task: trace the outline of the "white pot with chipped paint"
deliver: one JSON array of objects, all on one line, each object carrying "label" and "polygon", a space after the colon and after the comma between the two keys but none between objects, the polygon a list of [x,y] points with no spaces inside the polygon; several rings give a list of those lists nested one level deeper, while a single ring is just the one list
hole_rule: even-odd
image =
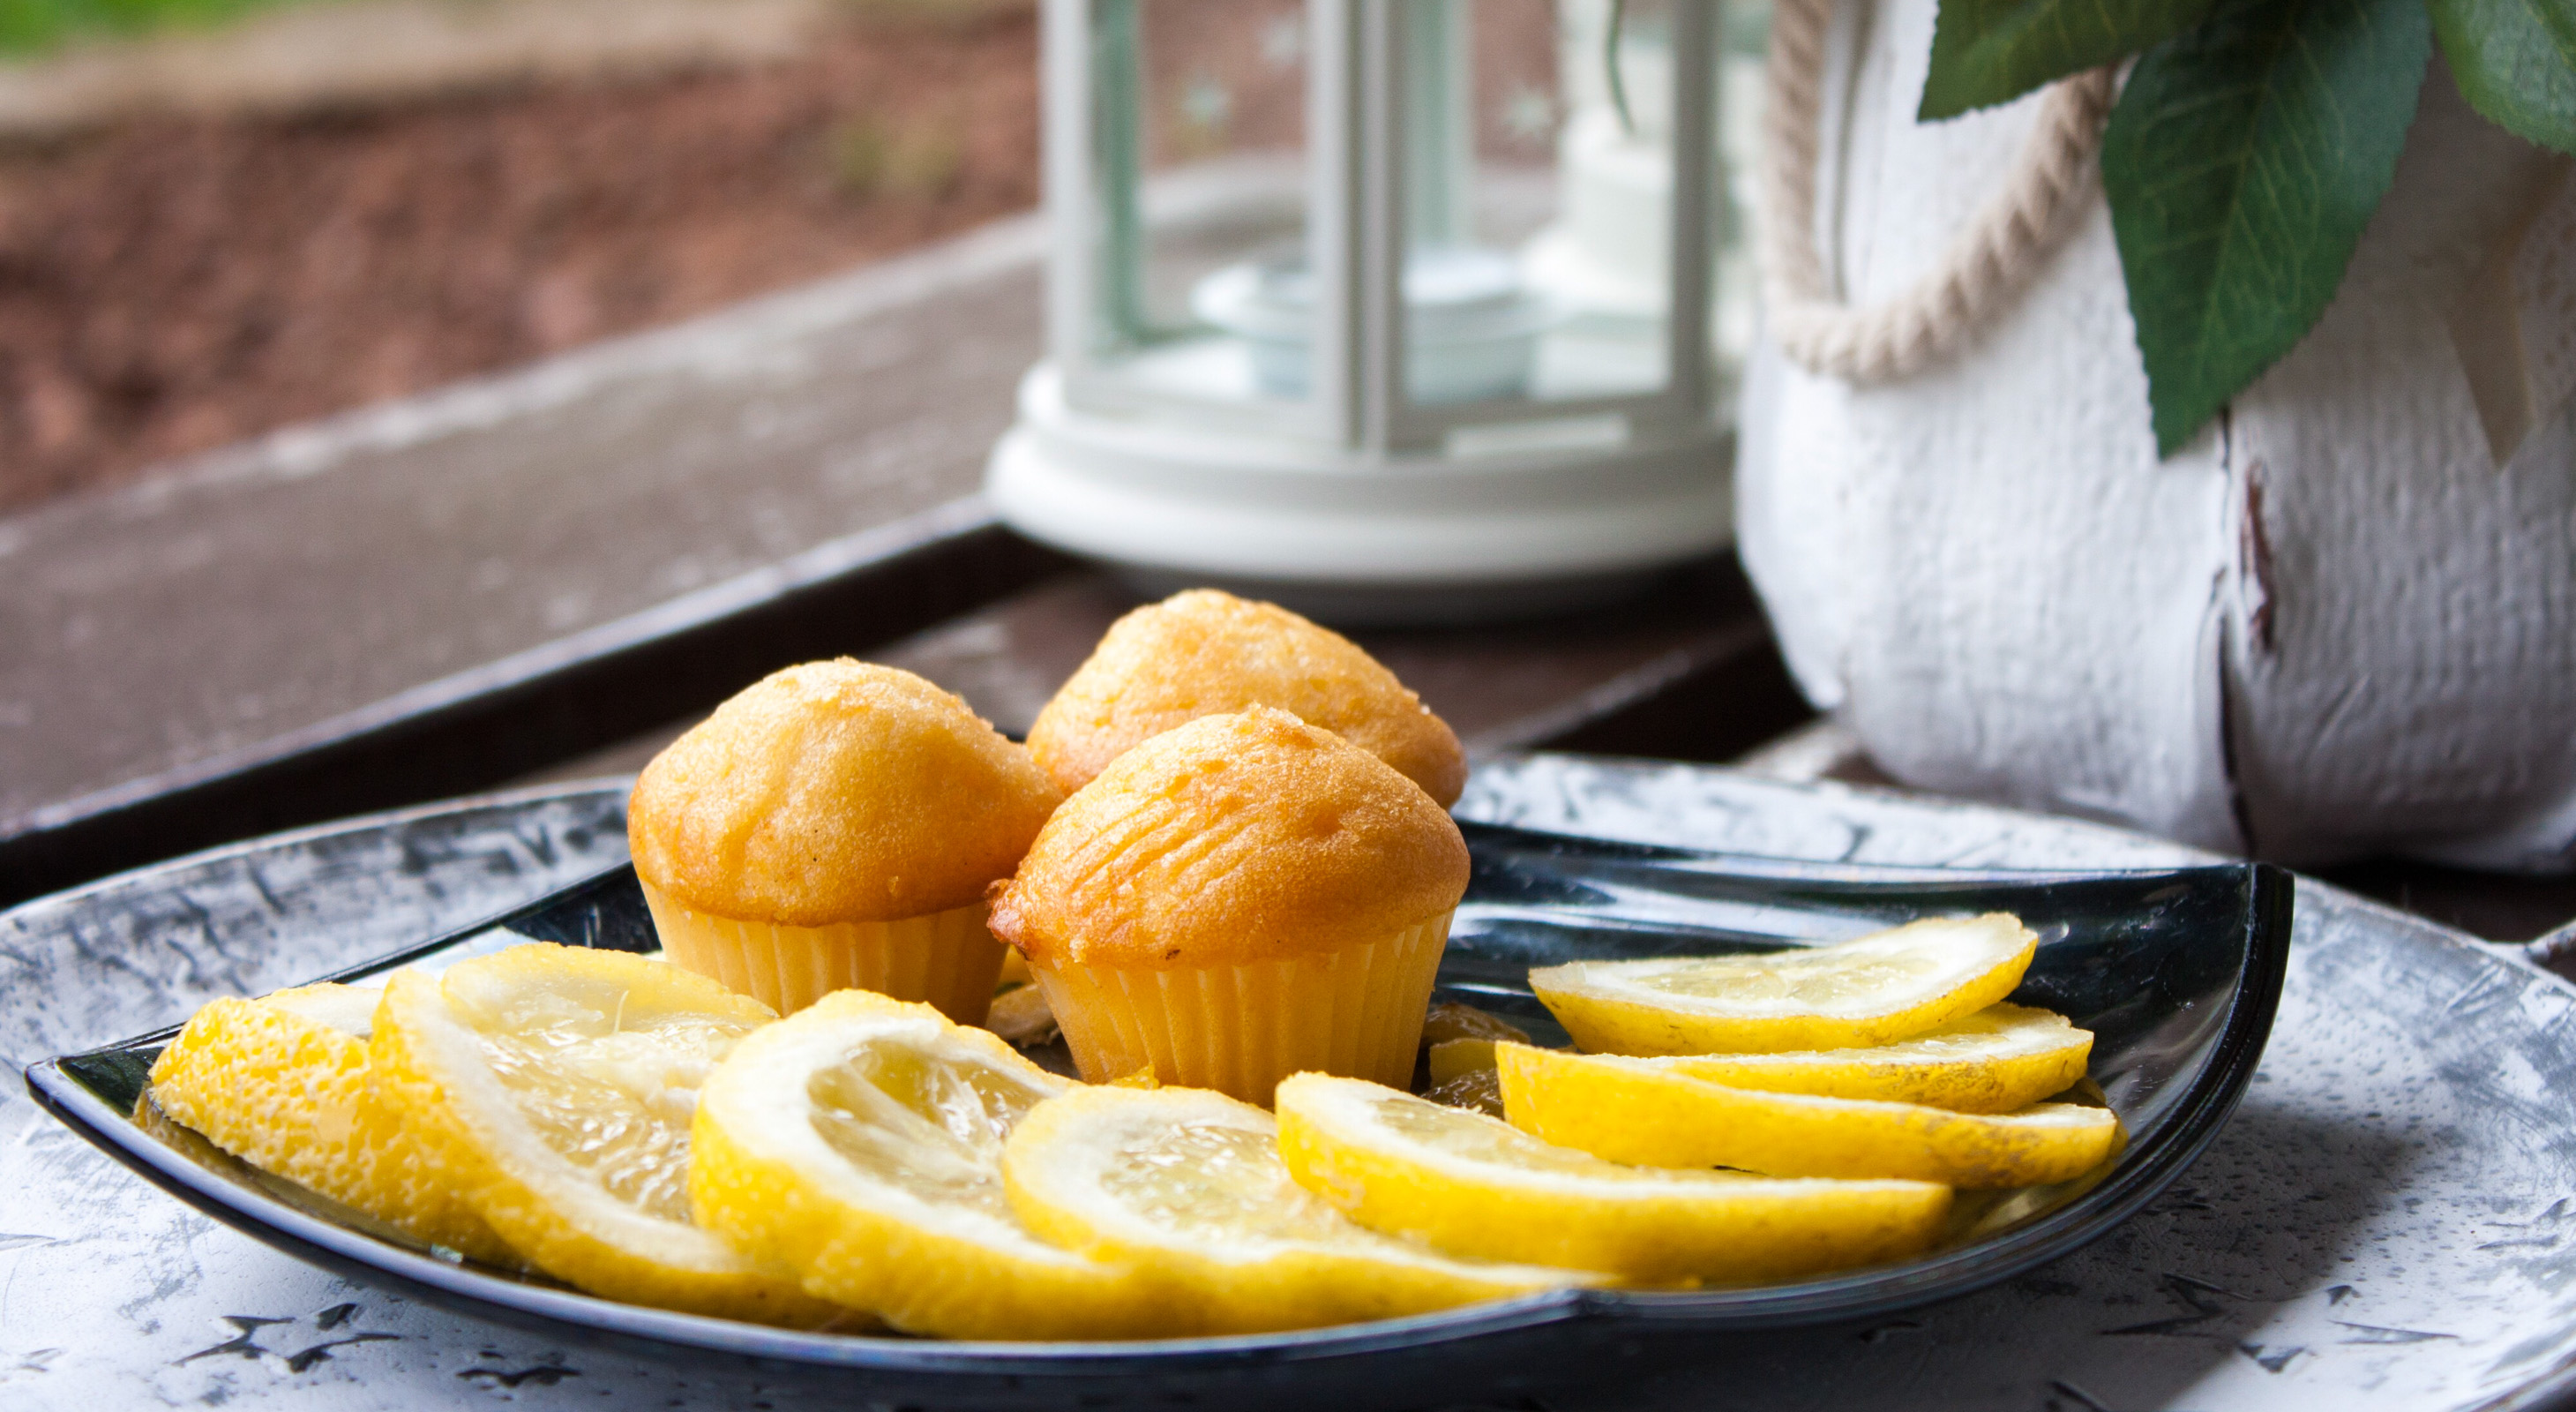
[{"label": "white pot with chipped paint", "polygon": [[[1748,380],[1738,484],[1741,548],[1799,682],[1898,780],[1931,789],[2122,822],[2197,844],[2307,864],[2386,853],[2485,868],[2560,872],[2576,865],[2576,198],[2567,163],[2477,118],[2436,62],[2391,189],[2322,322],[2192,443],[2160,461],[2112,227],[2096,183],[2070,193],[2046,256],[1955,345],[1910,375],[1862,382],[1801,367],[1767,339]],[[1804,234],[1850,306],[1900,298],[2014,172],[2055,94],[1939,123],[1917,123],[1935,0],[1843,4],[1824,38],[1811,222],[1785,222],[1772,241]]]}]

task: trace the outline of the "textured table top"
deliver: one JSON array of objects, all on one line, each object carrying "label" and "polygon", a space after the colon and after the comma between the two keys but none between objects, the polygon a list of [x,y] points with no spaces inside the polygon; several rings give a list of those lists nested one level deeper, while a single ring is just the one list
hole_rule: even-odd
[{"label": "textured table top", "polygon": [[[2275,1037],[2246,1105],[2182,1183],[2101,1243],[2009,1284],[1894,1319],[1711,1343],[1690,1367],[1643,1377],[1617,1374],[1544,1396],[1549,1409],[1950,1408],[2525,1407],[2576,1362],[2575,1117],[2576,990],[2496,949],[2321,885],[2302,884],[2291,974]],[[175,1404],[407,1409],[498,1402],[691,1408],[854,1405],[778,1391],[751,1374],[583,1352],[388,1296],[281,1256],[154,1191],[45,1117],[13,1084],[0,1092],[0,1407],[61,1410]],[[13,1066],[178,1021],[205,998],[283,985],[500,910],[622,856],[622,788],[569,786],[388,817],[209,855],[0,914],[0,1052]],[[1812,859],[1996,867],[2153,867],[2197,859],[2185,850],[2088,825],[1821,784],[1791,785],[1703,768],[1530,755],[1481,769],[1460,812],[1500,822]]]}]

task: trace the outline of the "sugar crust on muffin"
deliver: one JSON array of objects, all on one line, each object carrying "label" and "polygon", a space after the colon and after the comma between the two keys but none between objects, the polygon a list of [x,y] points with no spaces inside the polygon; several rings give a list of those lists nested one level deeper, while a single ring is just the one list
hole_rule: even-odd
[{"label": "sugar crust on muffin", "polygon": [[726,918],[806,927],[913,917],[976,903],[993,880],[1008,876],[1062,795],[1024,750],[997,733],[959,698],[906,671],[844,658],[783,668],[736,695],[658,755],[639,777],[630,805],[628,835],[641,878],[686,906]]},{"label": "sugar crust on muffin", "polygon": [[1043,709],[1028,734],[1028,750],[1062,789],[1076,791],[1127,750],[1196,718],[1263,705],[1340,735],[1414,781],[1445,809],[1463,790],[1467,766],[1456,735],[1387,669],[1351,641],[1286,609],[1200,588],[1130,612],[1109,629],[1086,662]]},{"label": "sugar crust on muffin", "polygon": [[1377,757],[1284,711],[1257,706],[1243,712],[1201,717],[1126,751],[1057,809],[994,904],[992,930],[1038,962],[1156,970],[1257,961],[1326,951],[1404,929],[1454,909],[1466,886],[1470,859],[1458,829],[1432,797]]}]

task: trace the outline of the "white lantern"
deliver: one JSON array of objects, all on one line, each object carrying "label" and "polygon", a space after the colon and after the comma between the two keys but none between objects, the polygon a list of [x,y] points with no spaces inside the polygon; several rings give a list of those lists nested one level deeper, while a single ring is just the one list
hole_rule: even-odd
[{"label": "white lantern", "polygon": [[1717,101],[1714,0],[1342,0],[1045,0],[1045,168],[1050,230],[1049,355],[1023,382],[1018,423],[993,452],[988,493],[1005,520],[1034,537],[1115,565],[1149,592],[1191,581],[1227,584],[1346,621],[1460,620],[1598,601],[1729,540],[1726,359],[1714,346],[1722,274],[1713,227],[1733,224],[1712,153]]}]

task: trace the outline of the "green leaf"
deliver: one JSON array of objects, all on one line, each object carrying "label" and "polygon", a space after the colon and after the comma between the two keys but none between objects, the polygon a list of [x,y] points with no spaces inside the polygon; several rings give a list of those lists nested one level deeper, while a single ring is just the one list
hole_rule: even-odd
[{"label": "green leaf", "polygon": [[2365,225],[2391,183],[2430,58],[2431,27],[2421,0],[2222,0],[2206,24],[2149,52],[2135,68],[2105,130],[2101,168],[2150,390],[2158,449],[2168,456],[2306,334],[2330,302]]},{"label": "green leaf", "polygon": [[2208,15],[2216,0],[1940,0],[1929,70],[1917,118],[1929,122],[2008,101],[2049,82],[2133,54],[2185,32]]},{"label": "green leaf", "polygon": [[2530,141],[2576,156],[2576,4],[2568,0],[2428,0],[2433,24],[2459,88],[2481,115]]}]

